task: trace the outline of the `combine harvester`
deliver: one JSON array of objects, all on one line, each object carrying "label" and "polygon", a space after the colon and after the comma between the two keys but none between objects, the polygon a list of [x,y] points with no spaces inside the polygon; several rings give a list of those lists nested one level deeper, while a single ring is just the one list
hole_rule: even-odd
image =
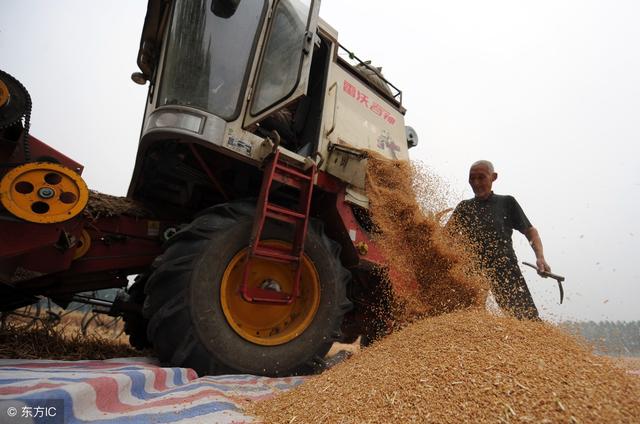
[{"label": "combine harvester", "polygon": [[[374,151],[391,159],[408,160],[408,148],[417,144],[416,132],[405,126],[401,92],[372,67],[338,44],[337,32],[318,17],[319,0],[149,0],[137,60],[140,71],[131,76],[136,83],[150,85],[135,167],[126,200],[89,191],[81,176],[83,166],[28,133],[31,102],[27,90],[9,74],[0,71],[0,310],[8,312],[47,297],[64,307],[73,301],[87,302],[122,316],[133,347],[152,346],[163,363],[195,369],[200,375],[237,372],[272,376],[313,372],[323,366],[323,358],[334,341],[352,342],[363,334],[367,340],[376,336],[376,312],[385,301],[381,270],[387,261],[370,238],[371,225],[365,182],[367,151]],[[113,303],[94,299],[78,293],[107,288],[124,289]],[[139,275],[131,286],[127,282],[131,275]]]}]

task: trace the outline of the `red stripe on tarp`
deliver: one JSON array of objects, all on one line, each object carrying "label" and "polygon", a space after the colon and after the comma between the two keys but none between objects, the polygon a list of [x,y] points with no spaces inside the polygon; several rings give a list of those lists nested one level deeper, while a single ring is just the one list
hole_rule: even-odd
[{"label": "red stripe on tarp", "polygon": [[156,368],[152,370],[155,376],[154,380],[153,387],[156,391],[163,391],[169,389],[166,383],[167,379],[167,371],[162,368]]},{"label": "red stripe on tarp", "polygon": [[60,362],[50,363],[35,363],[13,364],[7,364],[6,366],[10,368],[32,369],[59,368],[65,368],[70,369],[77,368],[81,369],[88,368],[99,370],[112,369],[116,369],[124,367],[142,367],[152,369],[158,367],[155,365],[137,362],[123,362],[115,363],[111,362],[107,363],[102,361],[90,361],[86,362],[78,361],[75,363],[71,362],[67,363]]},{"label": "red stripe on tarp", "polygon": [[197,379],[198,377],[197,373],[193,369],[189,368],[187,368],[187,377],[189,381],[191,381]]},{"label": "red stripe on tarp", "polygon": [[40,383],[30,386],[22,386],[4,387],[0,387],[0,395],[15,395],[24,393],[35,390],[41,389],[58,388],[66,385],[68,383],[57,383],[59,384],[51,383]]},{"label": "red stripe on tarp", "polygon": [[84,382],[92,386],[96,393],[96,406],[99,411],[106,413],[122,413],[138,411],[151,408],[178,404],[182,404],[186,402],[193,402],[211,396],[215,396],[220,398],[229,397],[223,392],[216,389],[208,388],[196,393],[186,396],[177,396],[164,399],[152,400],[148,400],[139,405],[134,405],[122,403],[119,398],[119,388],[116,380],[109,377],[90,378]]}]

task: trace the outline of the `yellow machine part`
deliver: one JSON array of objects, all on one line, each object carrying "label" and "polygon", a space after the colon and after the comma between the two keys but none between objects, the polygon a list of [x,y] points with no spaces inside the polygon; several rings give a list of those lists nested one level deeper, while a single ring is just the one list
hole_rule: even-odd
[{"label": "yellow machine part", "polygon": [[87,230],[83,229],[81,233],[80,237],[76,242],[76,250],[73,259],[78,259],[84,256],[88,251],[91,246],[91,237]]},{"label": "yellow machine part", "polygon": [[[313,263],[307,256],[303,256],[300,295],[291,305],[272,305],[248,302],[241,297],[240,290],[242,284],[244,265],[248,247],[233,256],[223,275],[220,290],[221,307],[228,323],[239,336],[258,345],[273,346],[286,343],[298,337],[311,323],[318,309],[320,301],[320,281],[318,273]],[[291,293],[294,287],[295,273],[290,264],[278,263],[254,257],[248,282],[249,286],[259,286],[268,283],[284,292]],[[290,249],[291,245],[280,240],[261,241],[261,244],[282,249]]]},{"label": "yellow machine part", "polygon": [[3,107],[8,101],[10,96],[9,94],[9,90],[6,84],[0,79],[0,107]]},{"label": "yellow machine part", "polygon": [[62,222],[72,218],[80,213],[87,204],[89,193],[87,186],[81,177],[71,169],[59,164],[38,162],[25,164],[10,170],[0,181],[0,200],[3,206],[14,215],[27,221],[37,223],[51,223]]}]

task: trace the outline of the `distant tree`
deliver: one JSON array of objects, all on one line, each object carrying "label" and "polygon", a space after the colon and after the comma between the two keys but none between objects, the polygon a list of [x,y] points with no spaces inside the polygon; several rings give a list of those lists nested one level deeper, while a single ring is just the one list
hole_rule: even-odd
[{"label": "distant tree", "polygon": [[640,321],[618,321],[614,322],[610,321],[601,321],[599,322],[590,321],[586,322],[564,322],[559,325],[570,333],[581,336],[587,341],[593,345],[595,352],[604,354],[632,356],[640,356]]}]

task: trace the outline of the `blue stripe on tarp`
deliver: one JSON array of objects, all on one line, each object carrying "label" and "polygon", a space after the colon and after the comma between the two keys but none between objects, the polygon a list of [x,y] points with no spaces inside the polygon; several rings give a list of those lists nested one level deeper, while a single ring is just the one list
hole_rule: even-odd
[{"label": "blue stripe on tarp", "polygon": [[275,383],[273,386],[278,389],[284,391],[289,390],[296,387],[301,384],[305,380],[301,380],[290,383],[292,384],[282,383]]},{"label": "blue stripe on tarp", "polygon": [[180,372],[176,372],[174,371],[173,383],[175,386],[179,386],[183,384],[184,384],[183,381],[182,376]]}]

